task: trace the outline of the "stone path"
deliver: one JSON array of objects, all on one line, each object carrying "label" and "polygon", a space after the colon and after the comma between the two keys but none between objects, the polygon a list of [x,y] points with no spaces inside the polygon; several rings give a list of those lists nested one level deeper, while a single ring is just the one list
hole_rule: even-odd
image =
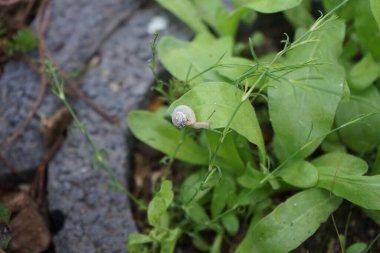
[{"label": "stone path", "polygon": [[[120,119],[120,127],[109,124],[80,100],[73,104],[79,117],[86,125],[97,146],[107,149],[109,165],[120,180],[126,185],[130,166],[129,161],[130,137],[125,120],[127,112],[136,108],[143,102],[153,80],[148,65],[150,54],[150,42],[153,37],[149,30],[152,26],[152,21],[160,17],[168,21],[168,26],[161,32],[173,34],[178,37],[189,37],[189,32],[171,16],[158,7],[140,8],[128,21],[121,25],[109,36],[101,37],[115,19],[135,6],[138,0],[104,0],[100,1],[82,0],[53,0],[52,13],[52,20],[46,35],[47,45],[52,52],[57,63],[68,72],[84,66],[96,51],[100,59],[100,63],[85,74],[82,89],[99,105]],[[91,152],[83,137],[78,130],[72,127],[60,151],[50,163],[48,173],[48,193],[49,209],[53,214],[53,224],[63,223],[63,227],[55,236],[54,241],[57,253],[86,252],[126,252],[125,245],[128,232],[136,231],[127,197],[110,187],[110,179],[104,172],[93,168],[91,160]],[[38,92],[39,77],[23,62],[10,62],[5,67],[4,72],[0,79],[0,143],[8,137],[25,117]],[[21,138],[5,150],[2,155],[21,171],[32,171],[38,166],[44,153],[42,146],[42,137],[38,129],[40,121],[37,115]],[[50,114],[60,107],[60,102],[49,93],[36,114]],[[4,165],[0,163],[0,183],[5,180],[9,175]]]}]

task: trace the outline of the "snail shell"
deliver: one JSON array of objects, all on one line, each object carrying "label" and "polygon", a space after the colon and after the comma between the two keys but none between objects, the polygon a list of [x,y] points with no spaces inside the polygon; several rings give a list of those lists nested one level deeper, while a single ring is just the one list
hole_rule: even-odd
[{"label": "snail shell", "polygon": [[198,122],[196,121],[196,117],[194,112],[189,106],[183,105],[178,105],[174,110],[172,114],[172,122],[175,126],[179,128],[183,128],[186,126],[190,126],[197,129],[204,128],[209,128],[209,123],[207,122]]},{"label": "snail shell", "polygon": [[175,126],[179,128],[183,128],[186,126],[188,126],[194,124],[196,121],[195,113],[194,112],[189,106],[183,105],[178,105],[174,110],[172,114],[172,122]]}]

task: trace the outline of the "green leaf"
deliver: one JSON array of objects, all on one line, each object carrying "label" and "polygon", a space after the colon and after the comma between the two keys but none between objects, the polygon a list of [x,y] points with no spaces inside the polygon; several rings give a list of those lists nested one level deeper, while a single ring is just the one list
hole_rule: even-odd
[{"label": "green leaf", "polygon": [[[244,164],[241,158],[240,157],[239,153],[233,139],[233,134],[229,133],[225,138],[223,143],[220,147],[218,154],[218,157],[222,159],[221,160],[218,164],[225,165],[222,167],[228,167],[232,173],[240,173],[242,172],[244,168]],[[219,141],[220,135],[220,134],[214,132],[208,131],[206,134],[209,148],[214,151]]]},{"label": "green leaf", "polygon": [[237,182],[242,186],[249,189],[254,189],[264,186],[260,184],[261,180],[266,176],[263,173],[250,166],[248,166],[245,171],[244,174],[237,178]]},{"label": "green leaf", "polygon": [[152,240],[148,235],[137,233],[132,233],[128,235],[128,246],[131,246],[135,244],[143,244],[147,243],[152,242]]},{"label": "green leaf", "polygon": [[233,177],[225,173],[224,173],[220,181],[214,188],[212,197],[211,202],[211,216],[212,218],[216,218],[219,214],[221,214],[228,202],[232,200],[236,197],[236,183]]},{"label": "green leaf", "polygon": [[164,238],[160,243],[161,243],[161,248],[160,253],[173,253],[175,249],[176,244],[178,240],[181,235],[182,231],[178,228],[172,230],[171,231],[170,229]]},{"label": "green leaf", "polygon": [[380,226],[380,211],[378,210],[368,210],[364,209],[365,214],[369,217],[379,226]]},{"label": "green leaf", "polygon": [[[373,151],[380,143],[380,137],[379,133],[380,125],[380,115],[374,115],[364,119],[357,123],[350,125],[339,130],[339,133],[342,139],[343,143],[356,152],[361,155]],[[352,92],[350,101],[341,103],[338,108],[336,118],[336,123],[338,127],[348,122],[361,115],[372,113],[380,109],[380,96],[379,91],[374,87],[372,86],[361,92]]]},{"label": "green leaf", "polygon": [[188,176],[182,184],[180,190],[180,194],[179,196],[182,203],[187,203],[192,200],[196,201],[202,198],[210,189],[210,188],[205,189],[207,190],[201,191],[201,185],[206,175],[206,173],[205,172],[200,170]]},{"label": "green leaf", "polygon": [[242,8],[236,10],[230,14],[221,1],[222,0],[210,0],[206,1],[202,0],[193,0],[194,5],[202,19],[220,35],[223,36],[235,36],[236,31],[240,20],[240,16],[245,12]]},{"label": "green leaf", "polygon": [[325,170],[320,172],[318,186],[325,189],[329,190],[338,196],[346,199],[353,203],[370,210],[380,210],[380,175],[374,176],[363,176],[349,175],[345,176],[341,175],[335,175],[333,170],[328,172]]},{"label": "green leaf", "polygon": [[262,219],[247,233],[245,237],[238,247],[236,253],[256,252],[265,253],[277,253],[288,252],[296,248],[317,230],[321,223],[325,222],[333,211],[337,209],[341,202],[339,198],[331,195],[326,191],[320,189],[312,188],[298,193],[281,204],[267,216]]},{"label": "green leaf", "polygon": [[365,55],[369,53],[372,55],[375,60],[380,60],[380,46],[379,48],[380,40],[380,31],[378,26],[371,12],[370,1],[366,0],[367,1],[351,1],[356,4],[355,6],[355,17],[354,22],[355,32],[360,45],[361,50]]},{"label": "green leaf", "polygon": [[240,225],[239,220],[236,215],[236,214],[231,212],[222,217],[221,221],[228,234],[232,236],[236,235],[239,230]]},{"label": "green leaf", "polygon": [[367,244],[362,242],[357,242],[359,243],[355,243],[348,247],[346,251],[344,252],[349,253],[363,253],[367,247]]},{"label": "green leaf", "polygon": [[158,46],[158,52],[160,60],[165,67],[173,76],[182,81],[186,81],[187,79],[192,78],[204,71],[209,70],[191,82],[196,83],[202,80],[225,80],[216,71],[215,69],[210,69],[218,63],[223,58],[232,56],[233,41],[231,37],[225,37],[218,39],[213,38],[210,34],[200,34],[191,42],[185,42],[172,37],[166,36],[161,39]]},{"label": "green leaf", "polygon": [[380,76],[380,65],[375,62],[373,58],[369,53],[368,55],[361,59],[361,61],[354,65],[350,71],[349,76],[348,75],[350,88],[360,91],[364,90],[374,83],[373,82]]},{"label": "green leaf", "polygon": [[[283,160],[297,152],[300,159],[306,157],[314,151],[324,139],[321,136],[329,131],[332,125],[337,107],[343,93],[345,75],[344,70],[339,64],[337,60],[342,49],[345,27],[343,22],[335,20],[330,20],[325,22],[322,27],[316,31],[311,33],[309,39],[313,40],[298,46],[289,52],[283,62],[285,66],[297,64],[303,64],[309,61],[316,61],[321,64],[313,64],[301,67],[295,70],[282,75],[281,81],[271,81],[268,89],[269,101],[269,110],[271,119],[275,134],[275,150],[278,157]],[[311,145],[299,152],[309,140],[315,140]]]},{"label": "green leaf", "polygon": [[145,111],[133,111],[128,114],[128,124],[135,137],[152,147],[168,155],[180,160],[193,164],[208,164],[209,157],[208,157],[208,150],[200,146],[186,135],[184,141],[180,144],[182,137],[182,133],[169,122],[153,113]]},{"label": "green leaf", "polygon": [[148,218],[149,224],[155,227],[159,227],[160,225],[160,221],[162,217],[166,212],[167,209],[172,202],[173,198],[172,183],[171,181],[166,180],[162,182],[160,191],[156,193],[154,197],[149,204],[148,209]]},{"label": "green leaf", "polygon": [[250,8],[256,11],[264,13],[273,13],[282,11],[293,8],[300,4],[303,0],[251,0],[247,1],[244,2],[248,2],[243,6]]},{"label": "green leaf", "polygon": [[336,152],[332,153],[328,153],[321,156],[313,160],[312,164],[317,167],[319,171],[321,171],[326,174],[339,175],[364,175],[368,170],[368,166],[366,162],[358,157],[345,153]]},{"label": "green leaf", "polygon": [[375,19],[377,23],[379,29],[380,31],[380,1],[378,0],[370,0],[370,5],[373,16]]},{"label": "green leaf", "polygon": [[231,128],[251,142],[257,145],[259,149],[262,158],[265,157],[265,148],[262,133],[253,108],[248,100],[241,104],[241,99],[243,95],[242,91],[231,84],[220,82],[206,82],[198,85],[185,94],[179,99],[172,103],[168,110],[171,114],[175,107],[179,105],[189,105],[194,111],[198,121],[209,121],[211,129],[223,128],[227,126],[236,109],[238,110],[230,125]]},{"label": "green leaf", "polygon": [[210,253],[220,253],[222,252],[221,249],[222,244],[223,240],[223,232],[219,232],[216,236],[213,243],[212,247],[210,251]]},{"label": "green leaf", "polygon": [[184,206],[183,207],[184,210],[189,218],[199,225],[204,226],[206,222],[210,220],[204,208],[198,203],[194,201],[191,202],[191,203]]},{"label": "green leaf", "polygon": [[291,185],[301,188],[307,188],[312,187],[316,185],[318,181],[318,172],[316,168],[309,162],[302,160],[296,160],[285,165],[281,170],[279,174],[285,182]]},{"label": "green leaf", "polygon": [[4,205],[1,202],[0,205],[0,222],[2,223],[6,223],[4,224],[8,225],[10,221],[11,213],[9,209]]},{"label": "green leaf", "polygon": [[207,28],[202,22],[199,16],[199,14],[197,10],[194,6],[192,2],[188,0],[180,0],[182,1],[174,0],[156,0],[159,4],[170,11],[174,14],[191,28],[194,32],[199,33],[203,32],[208,33],[208,29]]},{"label": "green leaf", "polygon": [[296,28],[306,28],[310,27],[313,23],[314,19],[311,13],[311,1],[309,0],[303,0],[301,4],[294,8],[290,9],[284,11],[284,14],[287,20]]}]

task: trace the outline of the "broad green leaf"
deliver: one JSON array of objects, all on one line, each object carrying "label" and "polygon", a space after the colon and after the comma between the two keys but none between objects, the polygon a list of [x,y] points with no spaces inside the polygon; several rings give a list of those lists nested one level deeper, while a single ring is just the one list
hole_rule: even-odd
[{"label": "broad green leaf", "polygon": [[161,243],[161,248],[160,253],[173,253],[175,249],[176,244],[178,240],[181,235],[182,231],[178,228],[171,230],[168,231],[166,235],[160,243]]},{"label": "broad green leaf", "polygon": [[370,5],[373,16],[375,19],[377,23],[379,29],[380,31],[380,1],[378,0],[370,0]]},{"label": "broad green leaf", "polygon": [[318,186],[325,189],[329,190],[338,196],[346,199],[353,203],[370,210],[380,210],[380,175],[374,176],[363,176],[349,175],[345,176],[341,175],[335,175],[333,171],[328,172],[325,170],[320,172]]},{"label": "broad green leaf", "polygon": [[360,158],[346,153],[336,152],[332,153],[328,153],[321,156],[313,160],[312,164],[317,167],[319,171],[323,171],[325,173],[335,175],[363,175],[368,171],[368,166],[366,162]]},{"label": "broad green leaf", "polygon": [[230,14],[223,4],[221,0],[209,0],[205,1],[203,0],[193,0],[194,5],[202,19],[220,35],[223,36],[230,36],[234,37],[240,21],[240,16],[245,12],[242,8],[236,10]]},{"label": "broad green leaf", "polygon": [[360,91],[364,90],[374,83],[373,82],[380,76],[380,64],[379,64],[375,62],[370,54],[368,54],[359,62],[353,66],[349,73],[349,84],[352,89]]},{"label": "broad green leaf", "polygon": [[173,199],[172,182],[167,180],[166,180],[162,182],[160,191],[156,193],[154,197],[149,204],[148,209],[148,218],[149,224],[155,227],[159,227],[161,218],[164,214],[171,203]]},{"label": "broad green leaf", "polygon": [[[357,123],[350,125],[339,130],[339,133],[343,142],[351,149],[361,155],[369,152],[375,149],[380,143],[380,136],[379,132],[380,126],[380,114],[378,115],[374,115],[366,118]],[[350,101],[340,103],[336,116],[336,125],[339,126],[351,121],[358,116],[379,111],[380,107],[380,95],[378,91],[375,87],[372,86],[361,92],[352,92]]]},{"label": "broad green leaf", "polygon": [[202,22],[196,9],[190,0],[180,0],[182,1],[174,0],[156,0],[159,4],[167,9],[173,13],[180,19],[190,27],[194,32],[199,33],[203,32],[204,33],[208,33],[208,29]]},{"label": "broad green leaf", "polygon": [[380,31],[378,26],[371,12],[370,3],[368,0],[363,1],[350,1],[356,4],[355,7],[355,17],[354,22],[355,32],[360,45],[361,50],[365,55],[369,53],[372,55],[375,60],[380,60],[380,46],[379,48],[380,40]]},{"label": "broad green leaf", "polygon": [[243,2],[247,3],[243,6],[250,8],[256,11],[264,13],[273,13],[282,11],[293,8],[300,4],[303,0],[246,0]]},{"label": "broad green leaf", "polygon": [[307,188],[312,187],[316,185],[318,181],[318,171],[310,162],[302,160],[297,160],[287,164],[280,170],[279,174],[283,179],[287,183],[294,186],[301,188]]},{"label": "broad green leaf", "polygon": [[176,128],[170,123],[164,119],[152,113],[145,111],[133,111],[128,114],[128,124],[135,137],[152,147],[168,155],[180,160],[193,164],[208,164],[209,159],[207,150],[199,145],[187,136],[186,135],[182,145],[180,142],[182,135],[181,131]]},{"label": "broad green leaf", "polygon": [[234,199],[233,204],[233,205],[240,206],[251,205],[255,205],[260,202],[265,200],[268,199],[273,192],[273,190],[268,184],[256,189],[242,189],[237,195],[236,199]]},{"label": "broad green leaf", "polygon": [[239,220],[235,213],[231,212],[222,217],[221,221],[228,234],[234,236],[239,230],[240,225]]},{"label": "broad green leaf", "polygon": [[218,215],[222,213],[228,202],[231,202],[236,196],[236,183],[233,177],[225,173],[224,173],[220,181],[214,188],[212,197],[211,201],[211,205],[210,209],[212,218],[216,218]]},{"label": "broad green leaf", "polygon": [[362,242],[358,242],[358,243],[353,244],[349,246],[345,252],[348,253],[363,253],[367,247],[367,244]]},{"label": "broad green leaf", "polygon": [[170,114],[177,105],[189,105],[194,111],[198,121],[209,121],[211,129],[223,128],[227,126],[236,111],[236,113],[230,125],[231,128],[251,142],[257,145],[261,154],[261,158],[265,160],[265,148],[262,133],[253,108],[249,101],[241,102],[243,94],[241,90],[230,84],[221,82],[208,82],[199,84],[173,103],[172,104],[169,109]]},{"label": "broad green leaf", "polygon": [[[329,131],[332,125],[337,107],[343,93],[345,73],[343,68],[339,64],[337,60],[340,54],[344,35],[345,27],[343,22],[335,20],[328,20],[321,28],[314,32],[309,36],[310,42],[298,46],[288,53],[282,63],[286,66],[297,64],[303,64],[309,61],[316,61],[320,64],[313,64],[301,67],[293,71],[282,74],[277,73],[283,77],[278,81],[276,80],[271,81],[268,89],[269,101],[269,110],[271,119],[275,134],[275,150],[278,157],[283,160],[297,152],[300,159],[306,157],[314,151],[323,140],[322,136]],[[307,142],[314,140],[311,145],[299,152]]]},{"label": "broad green leaf", "polygon": [[232,53],[233,41],[231,37],[225,37],[218,39],[213,38],[210,34],[200,34],[191,42],[185,42],[169,36],[166,36],[161,39],[158,46],[158,53],[160,60],[167,70],[175,77],[180,80],[185,81],[193,78],[202,72],[204,72],[202,76],[194,79],[192,83],[196,83],[202,80],[224,80],[224,78],[219,75],[213,67],[226,57],[230,57]]},{"label": "broad green leaf", "polygon": [[[244,168],[244,164],[242,160],[241,159],[233,139],[233,134],[229,133],[225,138],[223,143],[220,147],[218,154],[218,155],[221,159],[220,163],[222,164],[226,164],[226,167],[230,168],[231,173],[238,173],[242,172]],[[220,134],[213,132],[209,131],[206,133],[208,144],[208,146],[212,149],[210,150],[215,150],[216,147],[219,141],[220,135]]]},{"label": "broad green leaf", "polygon": [[294,8],[290,9],[284,11],[284,14],[287,19],[292,25],[293,27],[298,28],[303,27],[301,28],[306,28],[310,27],[313,23],[314,19],[311,13],[311,1],[309,0],[303,0],[301,4]]},{"label": "broad green leaf", "polygon": [[278,206],[268,215],[262,219],[248,232],[243,240],[238,247],[236,253],[256,252],[263,253],[277,253],[288,252],[296,248],[317,230],[321,223],[325,222],[333,211],[337,209],[341,202],[341,199],[336,197],[321,189],[313,188],[298,193],[293,196]]}]

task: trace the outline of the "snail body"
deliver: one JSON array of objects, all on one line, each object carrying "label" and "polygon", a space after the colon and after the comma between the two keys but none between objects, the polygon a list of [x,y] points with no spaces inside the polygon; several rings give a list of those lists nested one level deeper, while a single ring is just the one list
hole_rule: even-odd
[{"label": "snail body", "polygon": [[187,126],[190,126],[197,129],[204,128],[209,128],[209,123],[207,122],[198,122],[197,123],[195,114],[191,107],[190,107],[186,105],[179,105],[173,110],[172,117],[172,122],[175,126],[179,128],[183,128]]}]

